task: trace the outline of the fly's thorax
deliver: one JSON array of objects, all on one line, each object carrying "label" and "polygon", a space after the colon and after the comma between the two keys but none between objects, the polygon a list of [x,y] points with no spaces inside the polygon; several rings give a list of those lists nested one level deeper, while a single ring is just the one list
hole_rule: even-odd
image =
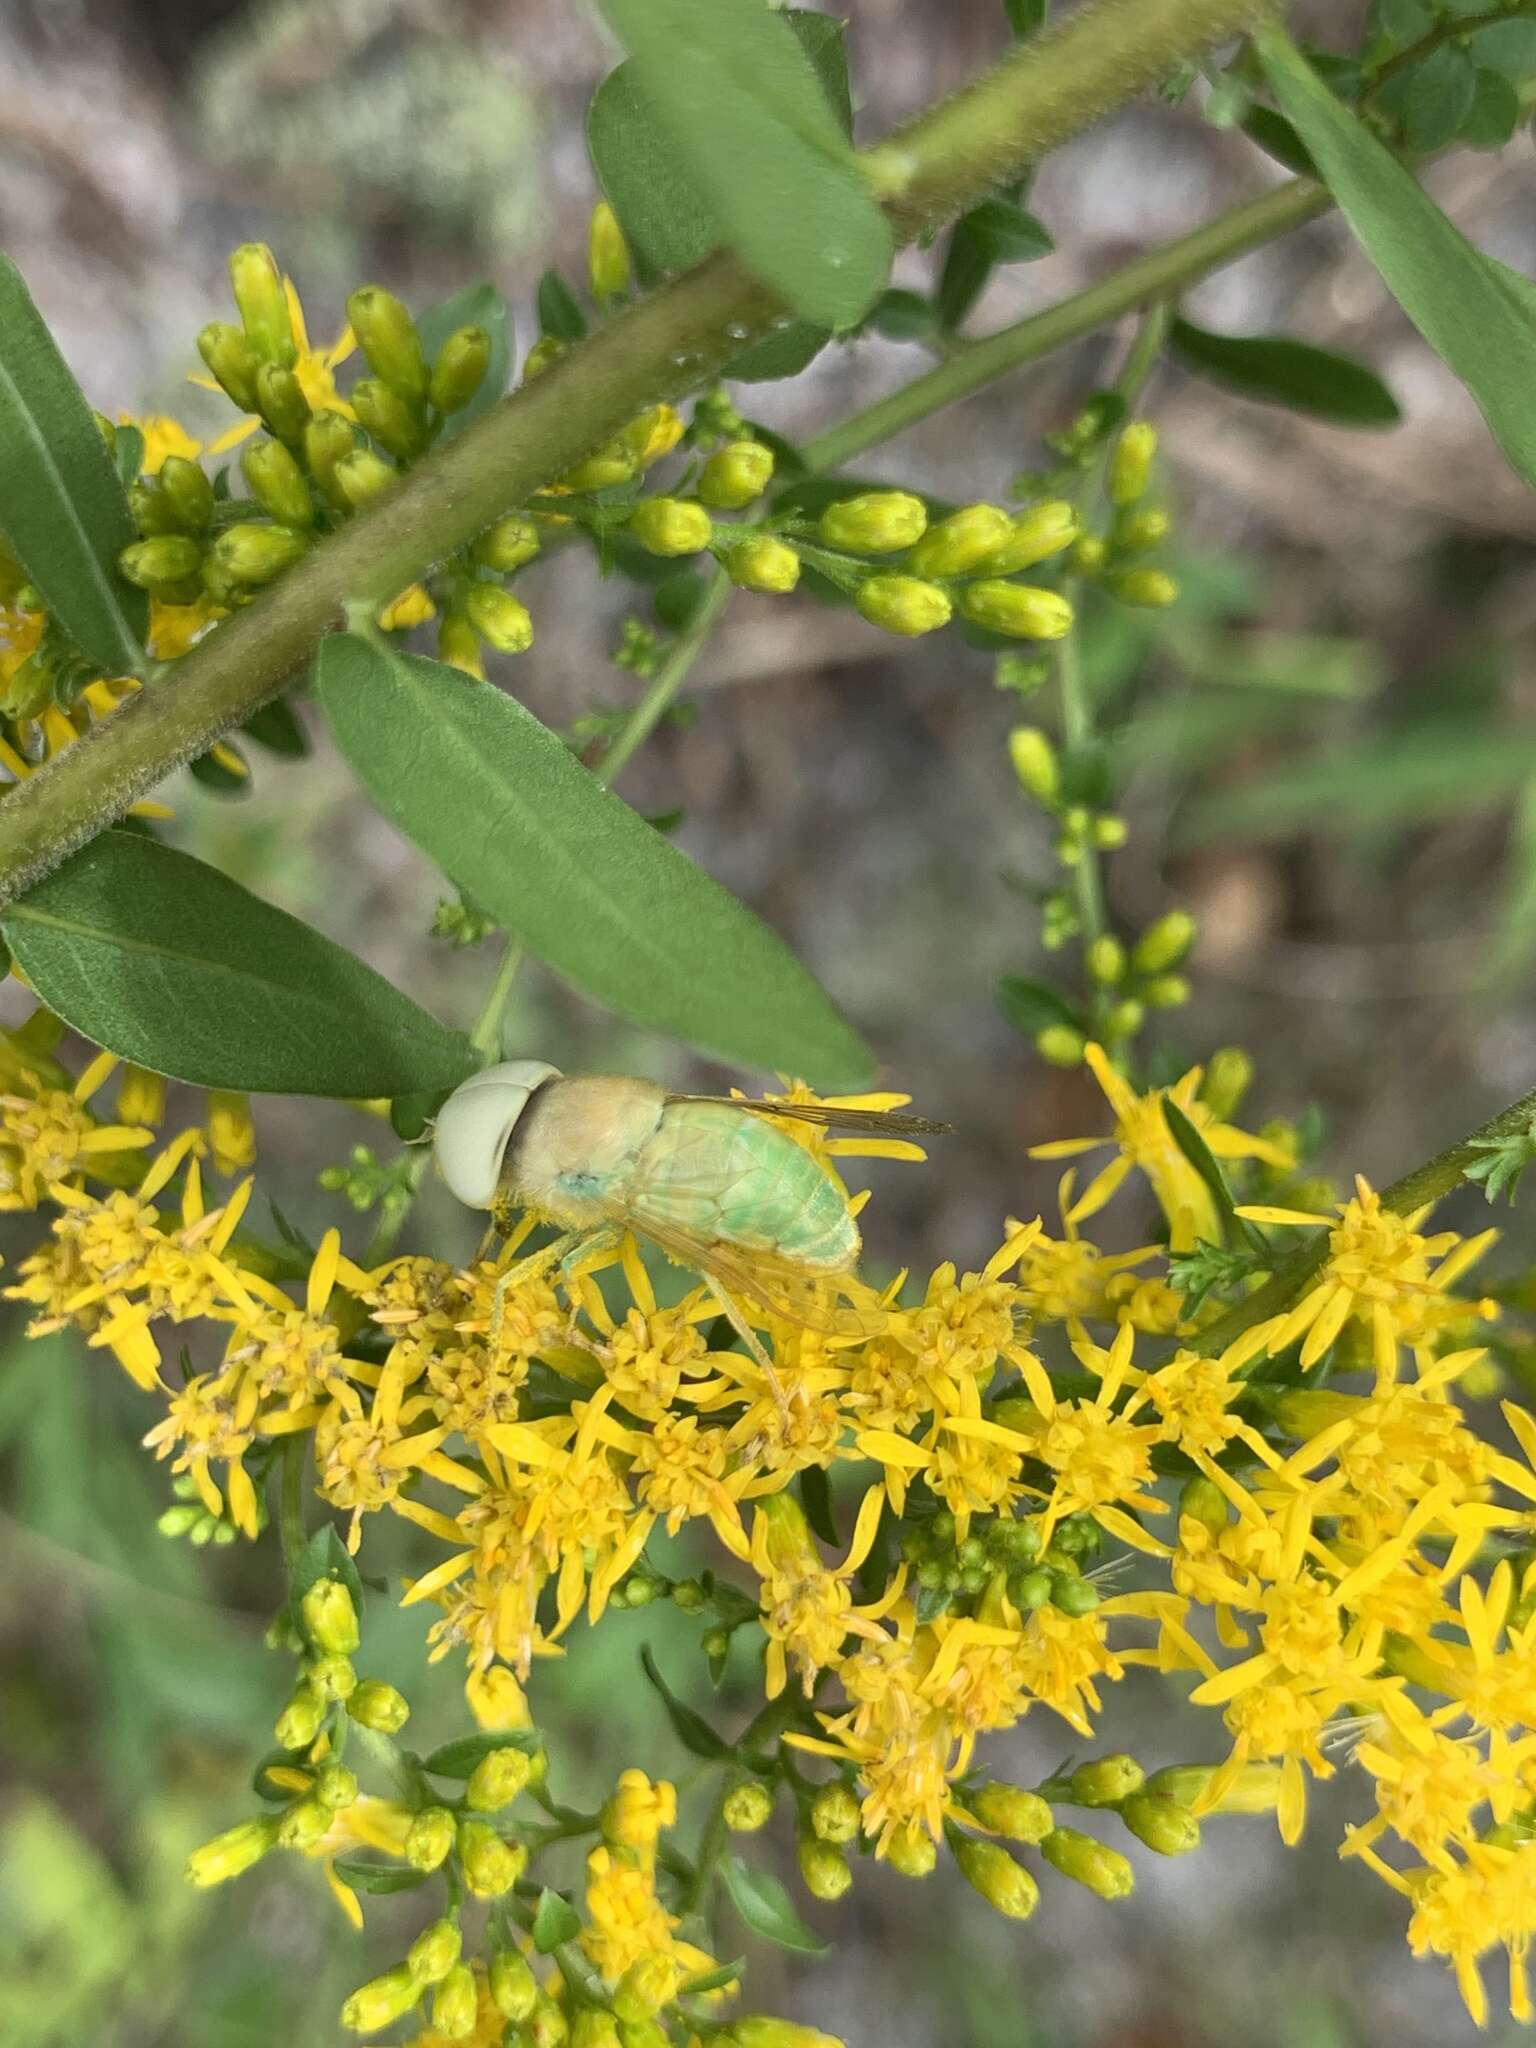
[{"label": "fly's thorax", "polygon": [[621,1076],[591,1076],[551,1081],[539,1089],[520,1118],[506,1156],[504,1186],[508,1200],[576,1228],[604,1222],[621,1214],[632,1184],[640,1154],[661,1121],[667,1093],[654,1083]]}]

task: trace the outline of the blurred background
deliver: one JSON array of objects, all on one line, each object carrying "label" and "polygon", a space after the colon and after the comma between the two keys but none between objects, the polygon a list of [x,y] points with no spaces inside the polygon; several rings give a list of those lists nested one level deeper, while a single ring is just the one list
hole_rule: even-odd
[{"label": "blurred background", "polygon": [[[1328,1166],[1387,1180],[1533,1084],[1531,966],[1536,954],[1536,514],[1462,391],[1419,342],[1337,220],[1326,220],[1216,276],[1190,296],[1190,316],[1225,333],[1282,330],[1359,355],[1388,379],[1407,417],[1390,433],[1347,432],[1235,399],[1164,369],[1152,383],[1185,596],[1172,612],[1091,619],[1088,665],[1123,776],[1132,850],[1110,866],[1111,906],[1132,930],[1177,901],[1199,917],[1195,1005],[1158,1021],[1159,1066],[1173,1072],[1225,1042],[1249,1046],[1260,1075],[1244,1121],[1319,1108]],[[217,430],[228,414],[185,383],[199,326],[228,314],[227,249],[265,238],[299,283],[314,338],[330,338],[353,284],[377,278],[419,308],[482,276],[506,291],[526,348],[544,266],[580,276],[592,189],[581,119],[612,52],[589,7],[553,0],[0,0],[0,231],[93,403]],[[143,2048],[329,2043],[344,1991],[399,1955],[415,1926],[411,1899],[373,1901],[365,1937],[343,1929],[315,1873],[279,1857],[226,1893],[193,1894],[178,1874],[188,1847],[245,1811],[248,1768],[282,1699],[285,1667],[261,1646],[278,1589],[275,1547],[196,1555],[154,1533],[169,1490],[136,1443],[146,1415],[112,1368],[63,1339],[27,1344],[0,1330],[0,2037],[14,2048],[87,2040]],[[984,1258],[1009,1214],[1051,1213],[1055,1180],[1024,1157],[1031,1142],[1108,1127],[1090,1083],[1046,1068],[995,1008],[997,977],[1042,972],[1029,886],[1051,870],[1042,823],[1017,796],[1003,742],[1019,707],[954,635],[906,645],[814,603],[738,596],[686,703],[624,774],[622,792],[646,814],[683,812],[677,841],[784,933],[875,1045],[891,1082],[958,1127],[926,1167],[884,1170],[866,1233],[881,1265]],[[869,1870],[841,1909],[806,1909],[837,1951],[811,1966],[750,1941],[752,2003],[892,2048],[1369,2048],[1470,2042],[1450,1979],[1407,1956],[1396,1898],[1333,1856],[1361,1795],[1347,1771],[1317,1794],[1304,1848],[1285,1853],[1262,1821],[1213,1824],[1199,1856],[1147,1869],[1133,1899],[1108,1907],[1057,1881],[1027,1929],[997,1919],[955,1880],[913,1888]],[[454,1022],[472,1017],[493,962],[427,936],[442,881],[367,805],[311,718],[316,750],[296,766],[259,758],[249,794],[222,799],[183,776],[173,789],[180,841],[322,927]],[[1281,176],[1242,136],[1203,118],[1204,83],[1179,107],[1145,104],[1050,159],[1030,196],[1058,252],[996,273],[971,322],[978,333],[1054,300]],[[579,1801],[635,1757],[685,1780],[688,1767],[636,1665],[645,1640],[683,1691],[703,1680],[672,1612],[618,1617],[544,1678],[536,1704],[559,1736],[560,1790]],[[998,496],[1124,351],[1124,332],[1051,358],[875,453],[859,470],[959,499]],[[498,678],[554,725],[630,702],[639,685],[608,659],[639,593],[570,553],[525,578],[538,642]],[[960,81],[1004,44],[1000,0],[847,0],[852,69],[866,137]],[[530,966],[509,1016],[512,1049],[714,1089],[735,1078],[607,1018]],[[315,1178],[360,1138],[388,1152],[387,1132],[336,1106],[259,1102],[263,1186],[304,1226],[336,1219]],[[749,410],[789,435],[810,434],[921,371],[921,349],[876,338],[825,354],[793,385],[753,388]],[[1484,247],[1531,275],[1536,255],[1531,141],[1497,156],[1453,156],[1429,174],[1437,198]],[[446,1733],[463,1718],[453,1668],[424,1669],[418,1620],[374,1602],[367,1658]],[[1117,1689],[1103,1731],[1154,1767],[1210,1743],[1174,1695],[1145,1678]],[[989,1761],[1030,1783],[1068,1753],[1068,1736],[1035,1717]],[[1319,0],[1297,17],[1335,49],[1356,48],[1362,6]],[[471,1232],[430,1193],[412,1230],[421,1245],[467,1254]],[[1515,1214],[1498,1257],[1529,1262],[1531,1227]],[[1113,1227],[1134,1243],[1147,1223],[1124,1197]],[[908,251],[897,281],[923,283],[933,257]]]}]

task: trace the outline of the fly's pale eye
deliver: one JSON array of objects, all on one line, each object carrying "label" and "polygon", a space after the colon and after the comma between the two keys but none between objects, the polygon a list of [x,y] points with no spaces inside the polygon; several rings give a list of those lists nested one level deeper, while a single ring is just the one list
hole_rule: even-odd
[{"label": "fly's pale eye", "polygon": [[546,1081],[559,1078],[559,1069],[538,1060],[513,1060],[489,1067],[459,1086],[445,1102],[435,1122],[434,1149],[440,1174],[456,1198],[473,1209],[493,1208],[504,1161],[515,1126],[534,1091]]}]

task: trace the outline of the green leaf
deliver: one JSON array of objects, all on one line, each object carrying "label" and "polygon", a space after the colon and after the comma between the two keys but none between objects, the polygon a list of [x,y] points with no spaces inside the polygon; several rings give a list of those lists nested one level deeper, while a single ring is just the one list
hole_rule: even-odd
[{"label": "green leaf", "polygon": [[139,1065],[198,1085],[342,1098],[370,1098],[463,1080],[475,1067],[472,1049],[344,949],[191,856],[133,831],[114,830],[102,835],[0,913],[0,928],[43,1002],[83,1035]]},{"label": "green leaf", "polygon": [[125,489],[139,479],[142,468],[145,444],[144,435],[138,427],[127,423],[117,425],[112,455],[118,476]]},{"label": "green leaf", "polygon": [[311,751],[309,738],[292,704],[286,697],[273,699],[244,721],[240,730],[269,752],[281,758],[298,759],[307,757]]},{"label": "green leaf", "polygon": [[1430,153],[1443,147],[1456,136],[1472,110],[1477,89],[1477,71],[1471,57],[1461,45],[1447,42],[1386,80],[1375,93],[1374,104],[1394,120],[1404,145],[1414,153]]},{"label": "green leaf", "polygon": [[934,302],[941,328],[950,333],[964,318],[983,289],[994,266],[1003,263],[1037,260],[1053,251],[1054,243],[1049,231],[1031,214],[1007,198],[995,197],[983,201],[960,218],[951,234]]},{"label": "green leaf", "polygon": [[488,1731],[456,1739],[434,1750],[422,1760],[422,1768],[431,1775],[466,1781],[485,1757],[503,1748],[515,1748],[529,1755],[535,1755],[542,1745],[537,1731],[531,1728],[515,1728],[498,1731]]},{"label": "green leaf", "polygon": [[845,137],[852,137],[853,112],[845,43],[847,22],[839,17],[808,9],[788,9],[784,17],[792,28],[815,72],[824,95]]},{"label": "green leaf", "polygon": [[1536,1122],[1524,1130],[1493,1138],[1472,1138],[1466,1148],[1481,1155],[1464,1167],[1464,1178],[1482,1184],[1487,1201],[1492,1205],[1503,1193],[1513,1205],[1520,1180],[1525,1172],[1536,1160]]},{"label": "green leaf", "polygon": [[1082,1029],[1082,1021],[1070,1003],[1054,989],[1043,983],[1019,976],[1004,976],[997,982],[995,993],[997,1007],[1007,1023],[1023,1036],[1032,1040],[1043,1029],[1063,1025],[1075,1030]]},{"label": "green leaf", "polygon": [[1049,0],[1004,0],[1005,11],[1011,31],[1015,38],[1022,40],[1039,31],[1048,22]]},{"label": "green leaf", "polygon": [[690,1040],[748,1065],[805,1074],[816,1085],[850,1085],[870,1072],[870,1055],[818,986],[768,928],[587,773],[562,742],[513,699],[432,661],[406,656],[358,636],[330,636],[318,655],[319,695],[341,749],[387,817],[435,859],[452,881],[549,966],[593,998],[652,1029]]},{"label": "green leaf", "polygon": [[1536,410],[1530,396],[1536,385],[1536,315],[1420,189],[1410,174],[1370,132],[1331,96],[1283,33],[1261,28],[1255,40],[1281,111],[1294,123],[1335,198],[1399,302],[1425,338],[1469,388],[1511,464],[1527,482],[1536,483]]},{"label": "green leaf", "polygon": [[138,538],[121,479],[90,410],[13,264],[0,254],[0,530],[59,625],[107,677],[132,673],[143,660],[142,640],[148,616],[147,598],[117,575],[117,554]]},{"label": "green leaf", "polygon": [[1170,353],[1182,365],[1241,395],[1344,425],[1379,428],[1399,423],[1402,414],[1389,389],[1375,373],[1353,359],[1282,336],[1232,337],[1210,333],[1182,319],[1174,319],[1167,334]]},{"label": "green leaf", "polygon": [[1270,155],[1298,175],[1317,178],[1317,169],[1309,153],[1302,144],[1291,123],[1265,106],[1253,105],[1242,123],[1242,131]]},{"label": "green leaf", "polygon": [[825,1467],[815,1465],[804,1468],[799,1475],[798,1488],[806,1517],[814,1533],[831,1547],[839,1547],[840,1543],[828,1475]]},{"label": "green leaf", "polygon": [[535,1948],[542,1954],[549,1954],[579,1936],[581,1926],[580,1917],[568,1901],[559,1893],[547,1887],[540,1894],[531,1932]]},{"label": "green leaf", "polygon": [[588,331],[587,319],[573,292],[557,270],[550,268],[543,273],[537,289],[536,307],[541,333],[569,343],[581,340]]},{"label": "green leaf", "polygon": [[676,1996],[680,1998],[698,1996],[713,1990],[722,1989],[740,1980],[746,1964],[742,1958],[721,1964],[716,1968],[689,1978],[679,1984]]},{"label": "green leaf", "polygon": [[800,1919],[783,1884],[771,1873],[749,1865],[733,1853],[722,1856],[719,1867],[729,1898],[747,1928],[776,1945],[811,1956],[828,1954],[830,1946],[815,1935]]},{"label": "green leaf", "polygon": [[362,1859],[342,1858],[336,1860],[333,1867],[336,1873],[353,1890],[375,1895],[389,1895],[413,1889],[426,1881],[430,1873],[405,1865],[376,1863]]},{"label": "green leaf", "polygon": [[1500,73],[1491,69],[1481,69],[1476,72],[1476,88],[1472,105],[1460,128],[1458,138],[1464,145],[1476,150],[1499,150],[1509,142],[1521,120],[1522,108],[1520,97],[1514,85]]},{"label": "green leaf", "polygon": [[922,341],[933,333],[935,326],[935,311],[931,301],[918,292],[903,288],[893,288],[882,293],[869,314],[865,325],[890,339],[904,341]]},{"label": "green leaf", "polygon": [[1180,1107],[1166,1094],[1162,1102],[1164,1119],[1177,1146],[1209,1191],[1230,1240],[1244,1239],[1252,1250],[1261,1253],[1267,1250],[1266,1240],[1252,1224],[1237,1214],[1235,1202],[1222,1170],[1203,1135]]},{"label": "green leaf", "polygon": [[884,282],[892,254],[892,233],[823,89],[817,70],[789,23],[756,0],[602,0],[603,10],[630,53],[636,87],[727,245],[803,318],[831,328],[855,323]]},{"label": "green leaf", "polygon": [[727,362],[720,373],[723,378],[740,382],[766,382],[779,380],[799,374],[831,339],[831,329],[807,321],[793,320],[775,328]]},{"label": "green leaf", "polygon": [[678,1698],[662,1678],[649,1646],[641,1649],[641,1663],[646,1677],[663,1702],[674,1732],[684,1747],[697,1756],[709,1759],[720,1759],[730,1754],[730,1748],[702,1717]]},{"label": "green leaf", "polygon": [[[188,766],[193,778],[208,788],[222,795],[245,797],[251,793],[251,781],[248,771],[242,774],[211,752],[192,759]],[[230,754],[243,761],[244,757],[227,740],[221,744]]]},{"label": "green leaf", "polygon": [[354,1562],[333,1525],[327,1522],[314,1531],[294,1564],[290,1575],[289,1606],[294,1627],[302,1629],[301,1607],[304,1597],[313,1585],[324,1579],[335,1578],[345,1585],[357,1614],[361,1617],[364,1605],[363,1586]]},{"label": "green leaf", "polygon": [[438,440],[452,439],[505,393],[511,366],[512,346],[511,316],[504,296],[489,280],[463,289],[417,317],[415,324],[428,359],[432,360],[452,333],[465,326],[481,326],[490,336],[491,349],[486,373],[472,400],[459,411],[445,417]]},{"label": "green leaf", "polygon": [[1526,19],[1489,24],[1470,37],[1469,47],[1476,64],[1497,71],[1515,86],[1536,73],[1536,22]]}]

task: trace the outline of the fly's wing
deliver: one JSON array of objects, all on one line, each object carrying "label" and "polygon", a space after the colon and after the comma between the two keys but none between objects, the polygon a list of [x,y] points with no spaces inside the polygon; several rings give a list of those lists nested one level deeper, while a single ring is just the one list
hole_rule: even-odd
[{"label": "fly's wing", "polygon": [[943,1135],[954,1131],[952,1124],[897,1112],[842,1107],[832,1104],[793,1103],[728,1096],[677,1095],[668,1100],[718,1104],[771,1119],[784,1119],[817,1125],[831,1131],[891,1136]]},{"label": "fly's wing", "polygon": [[877,1335],[887,1325],[887,1315],[877,1306],[865,1306],[842,1298],[847,1291],[870,1292],[846,1274],[817,1275],[772,1254],[747,1250],[674,1223],[660,1223],[651,1216],[630,1215],[630,1227],[653,1242],[670,1260],[718,1282],[732,1297],[765,1309],[778,1319],[825,1334],[861,1339]]}]

